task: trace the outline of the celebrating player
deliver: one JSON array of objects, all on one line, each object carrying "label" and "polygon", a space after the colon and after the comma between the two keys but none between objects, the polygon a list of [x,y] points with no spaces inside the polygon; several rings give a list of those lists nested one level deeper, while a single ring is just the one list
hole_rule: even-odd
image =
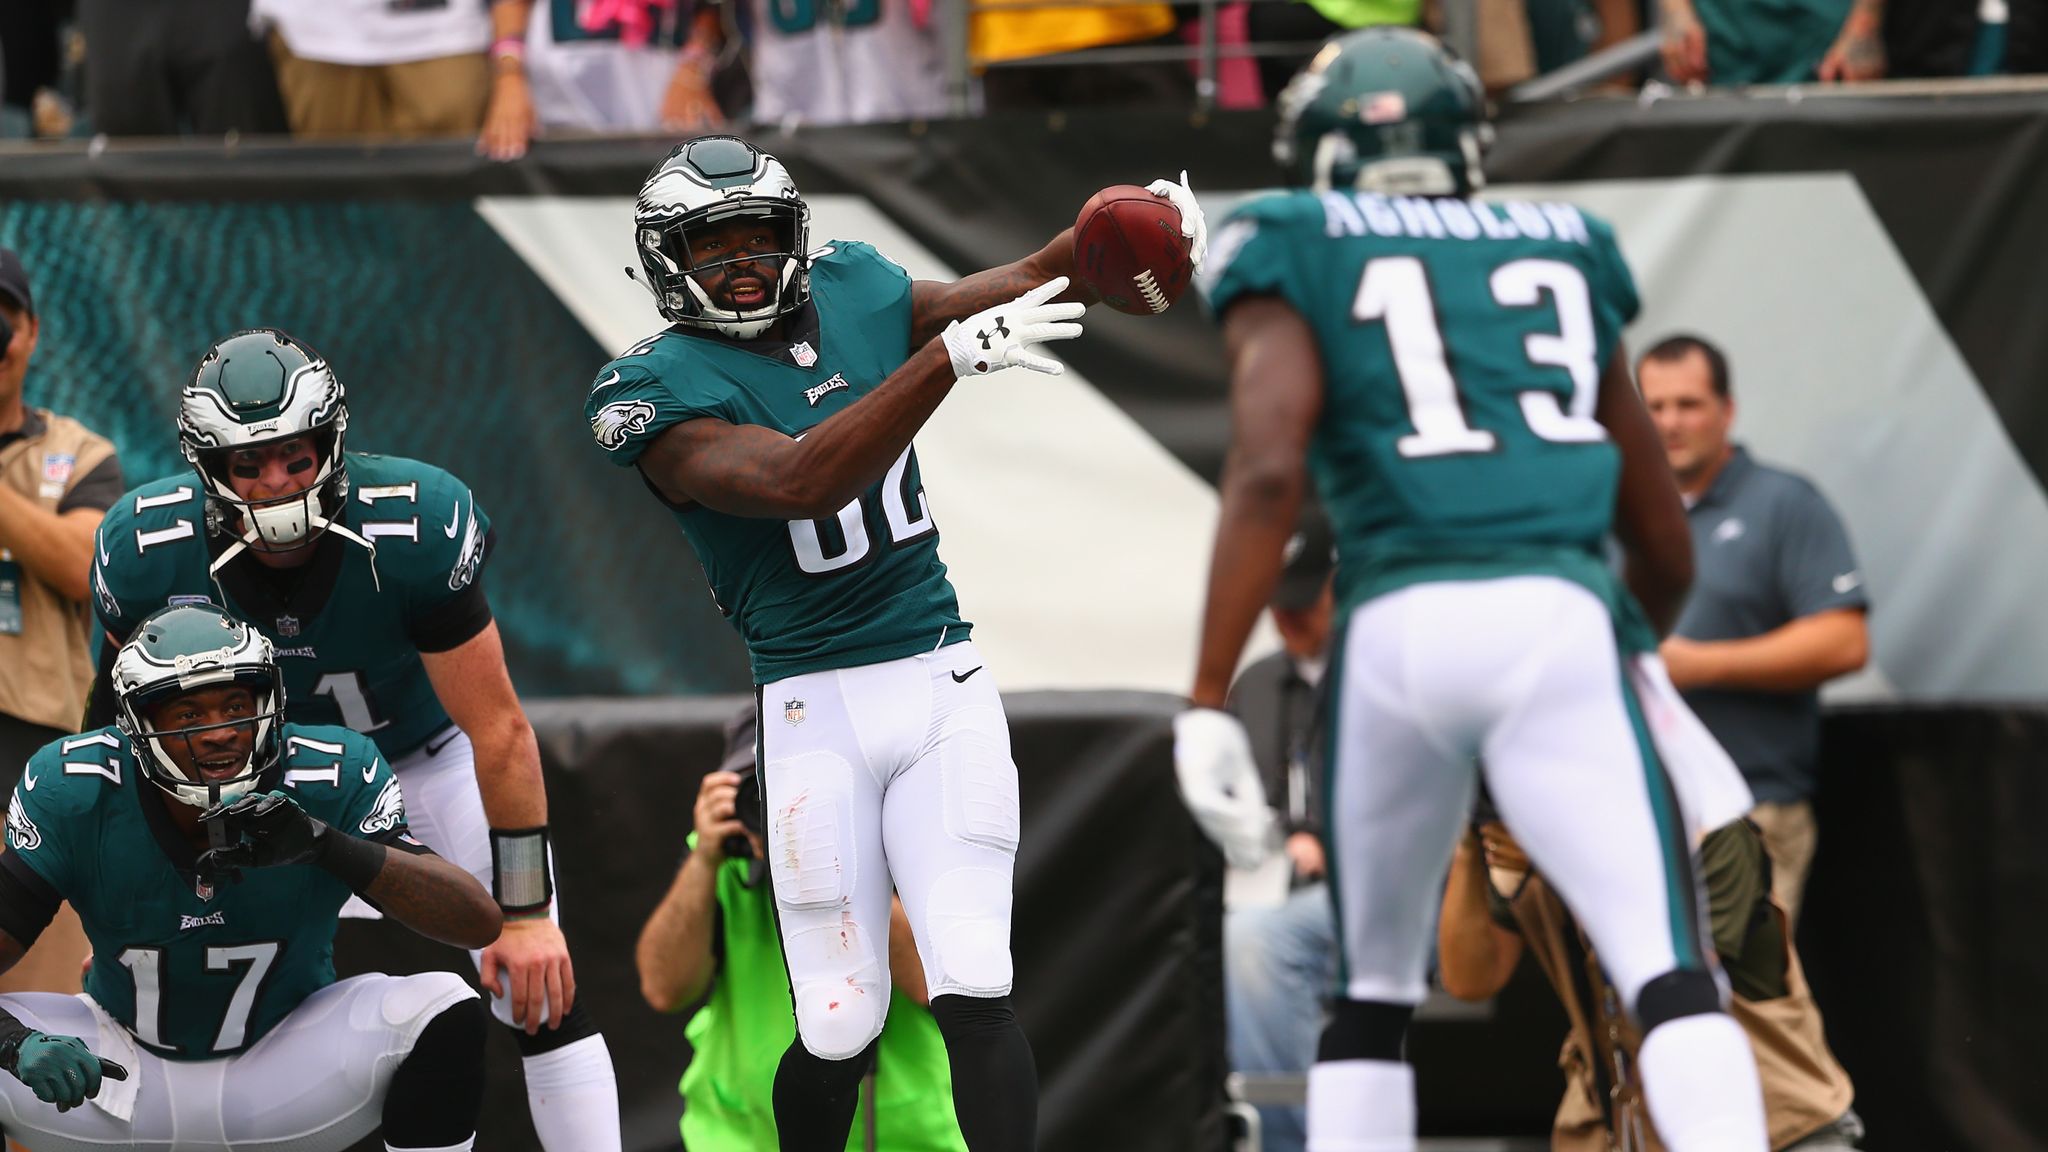
[{"label": "celebrating player", "polygon": [[[646,180],[636,208],[636,249],[660,311],[673,325],[604,366],[586,402],[592,433],[617,465],[638,467],[695,547],[719,603],[747,641],[757,688],[772,881],[799,1031],[779,1065],[773,1096],[781,1148],[801,1152],[842,1149],[890,995],[886,944],[892,883],[909,916],[948,1053],[961,1132],[974,1152],[1034,1149],[1037,1083],[1030,1047],[1011,1011],[1010,890],[1019,832],[1018,784],[1002,705],[947,580],[911,440],[957,380],[1014,365],[1051,373],[1061,369],[1034,346],[1079,335],[1086,288],[1071,286],[1072,232],[1025,259],[948,284],[916,281],[865,243],[808,244],[809,210],[780,162],[736,138],[709,136],[679,146]],[[1150,186],[1176,205],[1195,253],[1203,246],[1201,214],[1182,183]]]},{"label": "celebrating player", "polygon": [[129,637],[140,618],[170,603],[215,602],[263,632],[277,646],[294,722],[343,725],[372,738],[406,786],[420,839],[488,885],[506,913],[505,932],[475,957],[496,1016],[516,1029],[535,1129],[548,1152],[618,1149],[617,1088],[606,1043],[576,1004],[574,970],[556,916],[548,854],[547,808],[536,741],[516,696],[480,576],[492,539],[489,521],[466,486],[447,472],[418,461],[343,451],[348,420],[341,383],[318,353],[279,331],[236,332],[209,349],[180,398],[179,439],[194,470],[137,488],[110,510],[99,531],[93,589],[99,620],[115,643]]},{"label": "celebrating player", "polygon": [[82,998],[26,992],[0,999],[0,1130],[29,1147],[343,1149],[380,1127],[386,1149],[470,1149],[483,1094],[484,1014],[473,990],[451,973],[358,976],[336,983],[331,957],[338,912],[353,891],[423,936],[475,948],[497,936],[502,915],[482,885],[409,835],[400,785],[371,741],[347,729],[284,724],[285,690],[268,640],[212,607],[177,606],[144,618],[115,658],[112,679],[119,724],[49,743],[31,759],[11,799],[0,861],[0,970],[18,961],[65,899],[77,910],[94,950]]},{"label": "celebrating player", "polygon": [[[1477,78],[1425,34],[1373,28],[1328,42],[1283,94],[1277,150],[1298,189],[1251,200],[1220,229],[1205,283],[1231,356],[1233,425],[1192,705],[1175,723],[1183,779],[1256,780],[1242,729],[1221,707],[1244,641],[1274,585],[1309,471],[1337,531],[1341,625],[1332,648],[1329,834],[1346,978],[1308,1083],[1309,1148],[1413,1148],[1415,1117],[1411,1072],[1400,1056],[1407,1023],[1425,991],[1425,961],[1438,891],[1474,789],[1477,755],[1504,819],[1586,928],[1645,1035],[1640,1066],[1660,1134],[1672,1152],[1761,1152],[1767,1146],[1756,1072],[1742,1031],[1727,1015],[1700,938],[1688,841],[1629,670],[1655,653],[1655,630],[1669,628],[1692,576],[1688,528],[1656,435],[1628,378],[1618,339],[1639,301],[1609,226],[1564,204],[1473,201],[1486,127]],[[1602,563],[1601,540],[1611,527],[1627,551],[1627,588]]]}]

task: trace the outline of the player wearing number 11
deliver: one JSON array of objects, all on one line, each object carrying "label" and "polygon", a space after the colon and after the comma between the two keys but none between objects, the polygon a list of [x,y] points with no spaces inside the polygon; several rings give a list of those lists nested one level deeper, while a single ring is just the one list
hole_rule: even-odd
[{"label": "player wearing number 11", "polygon": [[[171,604],[213,603],[259,630],[276,648],[292,722],[350,727],[375,742],[405,787],[418,837],[486,885],[506,912],[503,934],[474,956],[497,1019],[516,1030],[534,1126],[547,1152],[598,1152],[619,1147],[615,1078],[605,1041],[576,1003],[574,969],[556,914],[547,837],[547,808],[537,744],[514,690],[481,576],[493,539],[491,522],[462,481],[429,463],[344,450],[350,419],[341,380],[317,352],[282,332],[265,329],[234,333],[208,349],[179,398],[178,439],[192,470],[142,486],[119,501],[100,524],[90,585],[99,621],[113,642],[126,641],[144,617]],[[103,684],[94,694],[91,724],[109,722],[112,702]]]},{"label": "player wearing number 11", "polygon": [[[1413,1148],[1416,1106],[1402,1039],[1424,984],[1429,935],[1448,858],[1472,804],[1478,759],[1505,820],[1584,925],[1644,1035],[1639,1070],[1664,1144],[1674,1152],[1764,1152],[1766,1138],[1755,1068],[1701,946],[1689,847],[1664,762],[1650,739],[1637,684],[1656,684],[1654,636],[1674,619],[1692,575],[1688,526],[1656,434],[1627,375],[1619,335],[1639,307],[1633,281],[1607,224],[1564,204],[1471,199],[1482,178],[1483,97],[1472,71],[1420,32],[1374,28],[1330,40],[1283,93],[1276,151],[1298,189],[1251,200],[1219,228],[1203,287],[1220,319],[1231,363],[1233,430],[1191,709],[1176,719],[1176,756],[1183,784],[1256,782],[1242,728],[1220,708],[1249,630],[1273,588],[1308,475],[1337,533],[1339,622],[1328,680],[1329,848],[1345,975],[1308,1084],[1308,1149]],[[1602,562],[1602,537],[1612,529],[1626,552],[1626,585]],[[1667,687],[1657,705],[1683,708]]]},{"label": "player wearing number 11", "polygon": [[[770,874],[794,999],[797,1036],[779,1062],[772,1100],[783,1152],[837,1152],[845,1147],[859,1089],[889,1008],[888,932],[892,883],[908,915],[948,1054],[960,1131],[972,1152],[1023,1152],[1035,1148],[1036,1076],[1031,1051],[1009,1004],[1011,880],[1019,835],[1017,776],[995,677],[984,670],[937,552],[939,530],[926,499],[910,440],[957,381],[1012,365],[1057,373],[1034,344],[1078,336],[1087,292],[1069,284],[1074,239],[1066,232],[1026,259],[949,283],[916,281],[865,243],[808,243],[809,211],[780,162],[735,137],[712,136],[682,144],[648,177],[636,206],[635,249],[668,328],[605,365],[585,400],[591,432],[616,465],[637,467],[696,549],[719,603],[745,636],[757,681]],[[1160,182],[1149,190],[1173,202],[1199,261],[1201,213],[1183,184]]]}]

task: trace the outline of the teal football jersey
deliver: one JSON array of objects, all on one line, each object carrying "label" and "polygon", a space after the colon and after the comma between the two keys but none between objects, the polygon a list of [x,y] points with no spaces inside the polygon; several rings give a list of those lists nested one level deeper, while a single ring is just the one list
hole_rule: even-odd
[{"label": "teal football jersey", "polygon": [[1631,633],[1637,612],[1602,561],[1601,544],[1611,525],[1619,476],[1619,453],[1594,415],[1602,374],[1639,307],[1638,292],[1608,224],[1569,205],[1294,191],[1265,195],[1242,205],[1217,231],[1203,283],[1217,316],[1245,295],[1276,296],[1300,312],[1314,332],[1324,374],[1323,408],[1309,449],[1309,466],[1338,540],[1340,601],[1348,605],[1417,581],[1548,572],[1578,581],[1604,597]]},{"label": "teal football jersey", "polygon": [[[76,909],[94,951],[84,990],[153,1050],[175,1059],[210,1059],[246,1048],[264,1035],[308,995],[335,980],[331,947],[339,913],[351,892],[341,881],[311,865],[244,870],[238,882],[203,887],[191,872],[197,853],[171,822],[167,808],[178,803],[143,777],[136,758],[143,754],[115,727],[53,741],[32,758],[12,796],[6,823],[7,847]],[[374,743],[348,729],[284,725],[287,754],[273,787],[288,788],[307,811],[339,832],[386,841],[407,831],[399,783]]]},{"label": "teal football jersey", "polygon": [[171,603],[210,602],[256,627],[273,642],[285,681],[287,714],[296,723],[344,726],[373,737],[388,758],[400,759],[450,723],[428,679],[415,640],[418,627],[475,581],[482,566],[489,522],[466,485],[442,469],[408,459],[347,452],[348,498],[339,522],[375,544],[374,557],[361,546],[328,533],[294,592],[283,599],[251,555],[237,555],[214,579],[207,569],[229,540],[206,532],[203,491],[191,473],[155,481],[128,494],[108,512],[99,529],[92,589],[99,622],[109,634],[123,639],[149,614]]},{"label": "teal football jersey", "polygon": [[[970,635],[937,550],[939,534],[927,503],[913,450],[906,450],[878,483],[831,518],[791,522],[726,514],[695,505],[671,509],[703,565],[722,613],[734,621],[747,644],[756,684],[810,672],[882,662],[964,640]],[[792,321],[786,342],[732,342],[673,327],[606,364],[585,403],[593,434],[615,464],[633,466],[654,438],[675,423],[699,417],[762,426],[796,437],[875,388],[910,356],[910,280],[905,272],[866,244],[838,242],[811,256],[812,308]]]}]

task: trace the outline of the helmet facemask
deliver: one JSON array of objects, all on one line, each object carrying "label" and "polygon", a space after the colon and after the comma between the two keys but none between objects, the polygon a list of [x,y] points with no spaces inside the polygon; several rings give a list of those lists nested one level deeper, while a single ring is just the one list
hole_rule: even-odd
[{"label": "helmet facemask", "polygon": [[[290,551],[306,545],[337,518],[346,500],[348,485],[341,449],[346,416],[306,434],[296,433],[261,442],[187,452],[207,488],[210,527],[216,531],[239,536],[250,550],[262,552]],[[238,453],[285,443],[296,438],[310,441],[312,481],[304,490],[284,495],[253,498],[242,497],[233,484]]]}]

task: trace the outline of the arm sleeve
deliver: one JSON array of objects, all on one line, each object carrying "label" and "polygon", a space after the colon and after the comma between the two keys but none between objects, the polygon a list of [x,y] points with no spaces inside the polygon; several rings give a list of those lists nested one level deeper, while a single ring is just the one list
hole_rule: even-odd
[{"label": "arm sleeve", "polygon": [[633,466],[657,437],[674,424],[700,417],[727,418],[725,407],[709,397],[683,395],[655,375],[646,362],[614,361],[598,379],[586,401],[586,414],[593,437],[615,466]]},{"label": "arm sleeve", "polygon": [[1777,577],[1781,596],[1789,614],[1796,618],[1834,609],[1870,607],[1863,577],[1843,524],[1818,490],[1800,478],[1788,499],[1777,541]]},{"label": "arm sleeve", "polygon": [[79,508],[106,511],[116,503],[124,492],[122,471],[117,456],[111,454],[81,478],[77,480],[59,501],[56,510],[60,515]]},{"label": "arm sleeve", "polygon": [[0,929],[26,948],[32,946],[56,913],[62,896],[14,852],[0,853]]},{"label": "arm sleeve", "polygon": [[414,852],[414,846],[403,842],[411,837],[406,818],[402,788],[389,765],[367,738],[351,734],[350,753],[341,764],[341,776],[351,789],[344,803],[344,815],[337,827],[351,835],[401,847]]},{"label": "arm sleeve", "polygon": [[468,579],[460,588],[444,597],[433,598],[416,606],[407,618],[408,635],[419,652],[435,653],[453,650],[481,633],[494,620],[479,571],[495,544],[495,531],[491,530],[484,538],[482,555],[476,560]]},{"label": "arm sleeve", "polygon": [[5,823],[6,858],[40,878],[48,888],[62,893],[70,887],[71,847],[62,816],[65,777],[59,756],[53,753],[54,744],[33,756],[12,794]]}]

